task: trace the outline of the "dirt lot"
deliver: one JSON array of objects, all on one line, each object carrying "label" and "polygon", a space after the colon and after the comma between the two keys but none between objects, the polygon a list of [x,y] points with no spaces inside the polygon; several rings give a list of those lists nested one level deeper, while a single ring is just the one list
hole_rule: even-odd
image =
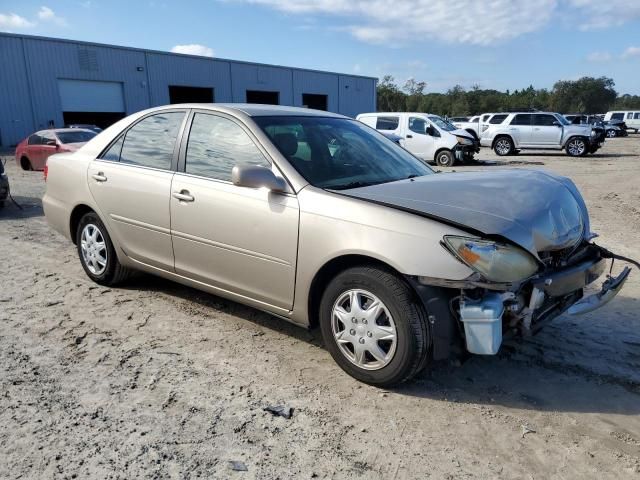
[{"label": "dirt lot", "polygon": [[[448,478],[603,479],[640,478],[640,272],[635,271],[617,299],[599,311],[578,318],[561,317],[539,335],[490,358],[474,358],[462,365],[447,362],[421,375],[416,381],[388,392],[357,383],[337,368],[323,347],[318,331],[308,332],[248,308],[162,280],[142,275],[122,288],[107,289],[91,283],[82,270],[73,245],[47,227],[39,201],[44,191],[42,173],[17,171],[12,158],[5,157],[15,199],[24,209],[9,205],[0,215],[0,478],[222,478],[241,479],[334,478],[401,479]],[[545,168],[571,177],[582,190],[592,215],[592,229],[601,234],[601,243],[625,255],[640,258],[640,134],[608,141],[599,155],[573,160],[563,155],[522,154],[503,162],[485,148],[478,157],[486,162],[455,169]],[[264,406],[284,403],[295,409],[290,420],[265,413]],[[248,471],[233,471],[230,461],[242,461]]]}]

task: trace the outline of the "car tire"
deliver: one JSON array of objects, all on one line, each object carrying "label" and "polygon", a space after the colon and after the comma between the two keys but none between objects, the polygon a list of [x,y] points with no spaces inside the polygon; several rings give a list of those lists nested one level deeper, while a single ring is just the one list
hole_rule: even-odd
[{"label": "car tire", "polygon": [[[424,368],[430,357],[431,336],[425,309],[408,284],[402,278],[390,271],[373,266],[352,267],[338,274],[325,289],[320,304],[320,325],[325,345],[335,361],[345,372],[360,381],[379,387],[388,387],[410,379]],[[378,307],[376,311],[368,311],[377,301]],[[357,301],[358,307],[352,307],[353,301]]]},{"label": "car tire", "polygon": [[570,156],[577,157],[584,156],[588,153],[589,149],[587,141],[581,137],[573,137],[567,142],[566,147],[566,153]]},{"label": "car tire", "polygon": [[499,156],[506,156],[511,154],[514,150],[514,145],[512,139],[506,136],[502,136],[497,138],[494,144],[494,152]]},{"label": "car tire", "polygon": [[31,162],[28,157],[24,156],[20,159],[20,163],[22,170],[27,171],[33,171],[33,167]]},{"label": "car tire", "polygon": [[615,130],[607,130],[606,133],[606,137],[609,138],[614,138],[618,135],[617,134]]},{"label": "car tire", "polygon": [[76,245],[80,261],[85,272],[94,282],[107,286],[112,286],[122,282],[130,275],[131,271],[121,265],[117,257],[114,246],[104,225],[96,213],[88,212],[81,218],[76,231]]},{"label": "car tire", "polygon": [[435,161],[438,166],[445,167],[450,167],[454,165],[455,161],[454,155],[451,151],[447,150],[442,150],[436,154]]}]

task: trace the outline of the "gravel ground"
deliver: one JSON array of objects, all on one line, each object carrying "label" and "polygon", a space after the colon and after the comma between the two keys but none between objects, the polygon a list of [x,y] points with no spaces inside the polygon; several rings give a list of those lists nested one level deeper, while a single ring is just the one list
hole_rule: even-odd
[{"label": "gravel ground", "polygon": [[[117,290],[97,286],[84,275],[73,245],[47,227],[40,201],[44,191],[42,173],[18,171],[11,156],[4,156],[14,196],[23,209],[10,205],[0,212],[0,440],[0,478],[218,478],[243,479],[330,478],[403,479],[416,478],[639,479],[640,470],[640,272],[634,271],[618,299],[598,311],[578,318],[560,317],[540,334],[492,357],[473,358],[462,365],[444,362],[400,388],[384,391],[355,382],[338,368],[324,349],[318,331],[308,332],[241,305],[149,276],[140,276]],[[544,168],[572,177],[584,194],[602,244],[623,254],[640,259],[640,134],[609,141],[597,155],[575,160],[560,154],[529,153],[500,160],[485,148],[480,154],[481,163],[454,169]],[[269,414],[263,407],[282,403],[294,408],[291,420]],[[247,471],[233,471],[233,462],[242,462]]]}]

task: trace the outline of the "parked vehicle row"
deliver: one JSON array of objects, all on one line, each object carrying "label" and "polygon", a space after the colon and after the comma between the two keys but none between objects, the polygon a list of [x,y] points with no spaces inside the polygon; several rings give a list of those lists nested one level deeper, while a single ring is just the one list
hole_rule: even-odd
[{"label": "parked vehicle row", "polygon": [[604,116],[604,121],[613,121],[624,122],[627,129],[632,129],[636,134],[640,129],[640,111],[609,111]]},{"label": "parked vehicle row", "polygon": [[62,128],[60,129],[49,129],[36,132],[25,139],[17,145],[16,149],[15,158],[18,166],[24,170],[44,170],[48,157],[56,153],[71,152],[75,151],[81,147],[98,134],[92,130],[77,128]]},{"label": "parked vehicle row", "polygon": [[436,115],[425,113],[393,112],[378,113],[366,113],[358,115],[356,119],[379,131],[395,135],[400,137],[402,146],[419,158],[428,162],[434,162],[440,166],[451,166],[458,162],[471,161],[479,149],[479,143],[469,132],[457,128],[451,123]]}]

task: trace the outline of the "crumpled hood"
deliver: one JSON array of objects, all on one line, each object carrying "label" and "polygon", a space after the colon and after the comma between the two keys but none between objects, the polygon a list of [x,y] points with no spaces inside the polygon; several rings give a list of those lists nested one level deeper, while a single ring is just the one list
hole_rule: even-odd
[{"label": "crumpled hood", "polygon": [[472,140],[476,140],[475,139],[467,130],[461,129],[457,129],[450,132],[452,135],[464,137]]},{"label": "crumpled hood", "polygon": [[538,252],[559,250],[573,246],[585,235],[590,233],[588,214],[584,200],[570,179],[545,172],[530,170],[499,170],[491,172],[444,173],[342,191],[346,195],[383,204],[430,217],[484,234],[501,236],[522,247],[539,259]]}]

